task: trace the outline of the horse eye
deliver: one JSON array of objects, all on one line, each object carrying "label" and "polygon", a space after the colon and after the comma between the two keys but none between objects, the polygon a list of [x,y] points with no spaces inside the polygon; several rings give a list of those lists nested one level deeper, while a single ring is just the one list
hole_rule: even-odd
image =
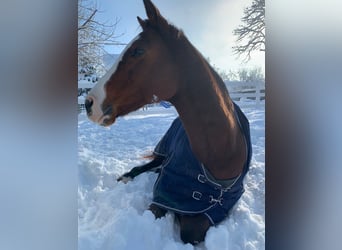
[{"label": "horse eye", "polygon": [[136,48],[132,51],[131,55],[132,57],[136,57],[140,56],[144,54],[145,50],[141,48]]}]

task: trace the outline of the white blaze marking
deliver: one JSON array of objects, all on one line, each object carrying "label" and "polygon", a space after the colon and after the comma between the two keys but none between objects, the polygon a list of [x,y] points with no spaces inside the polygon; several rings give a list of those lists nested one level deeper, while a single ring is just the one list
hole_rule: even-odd
[{"label": "white blaze marking", "polygon": [[102,111],[101,106],[105,99],[106,95],[104,87],[107,82],[110,78],[116,71],[118,66],[127,50],[132,46],[132,44],[140,38],[139,34],[127,45],[118,58],[114,64],[98,82],[91,90],[88,95],[88,96],[92,98],[94,102],[92,108],[92,114],[89,118],[93,121],[102,124],[103,120],[107,118],[107,116],[103,116],[103,112]]}]

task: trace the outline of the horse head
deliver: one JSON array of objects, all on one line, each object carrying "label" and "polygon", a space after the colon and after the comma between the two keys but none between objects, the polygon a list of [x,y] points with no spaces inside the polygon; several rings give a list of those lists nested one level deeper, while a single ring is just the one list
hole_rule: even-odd
[{"label": "horse head", "polygon": [[93,121],[104,126],[108,126],[114,123],[117,117],[122,116],[139,108],[149,103],[159,100],[168,100],[176,94],[178,87],[178,73],[171,47],[169,41],[178,36],[180,31],[173,26],[169,24],[150,0],[144,0],[145,7],[148,19],[143,20],[139,17],[137,17],[139,23],[143,31],[128,44],[119,57],[116,63],[99,81],[89,93],[86,99],[85,104],[88,116]]}]

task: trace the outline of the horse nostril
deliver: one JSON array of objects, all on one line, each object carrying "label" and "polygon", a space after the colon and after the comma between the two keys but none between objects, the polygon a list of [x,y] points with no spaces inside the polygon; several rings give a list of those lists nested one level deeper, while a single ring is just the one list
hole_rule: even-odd
[{"label": "horse nostril", "polygon": [[85,105],[86,111],[88,115],[91,115],[91,108],[93,104],[93,99],[89,98],[88,97],[85,101]]}]

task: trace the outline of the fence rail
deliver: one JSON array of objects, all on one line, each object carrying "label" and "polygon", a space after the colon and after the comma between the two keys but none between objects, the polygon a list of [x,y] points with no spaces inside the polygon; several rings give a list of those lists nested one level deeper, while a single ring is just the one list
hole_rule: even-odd
[{"label": "fence rail", "polygon": [[[241,106],[249,106],[264,105],[265,97],[265,86],[264,82],[252,82],[230,81],[226,81],[225,83],[228,89],[231,98]],[[78,99],[78,109],[80,110],[84,109],[84,104],[85,98],[84,96],[87,92],[90,89],[96,84],[90,81],[80,80],[78,83],[79,94]]]},{"label": "fence rail", "polygon": [[225,83],[228,89],[230,97],[241,106],[248,106],[263,105],[265,102],[265,83],[263,82],[250,81],[246,82],[236,81],[226,81]]}]

